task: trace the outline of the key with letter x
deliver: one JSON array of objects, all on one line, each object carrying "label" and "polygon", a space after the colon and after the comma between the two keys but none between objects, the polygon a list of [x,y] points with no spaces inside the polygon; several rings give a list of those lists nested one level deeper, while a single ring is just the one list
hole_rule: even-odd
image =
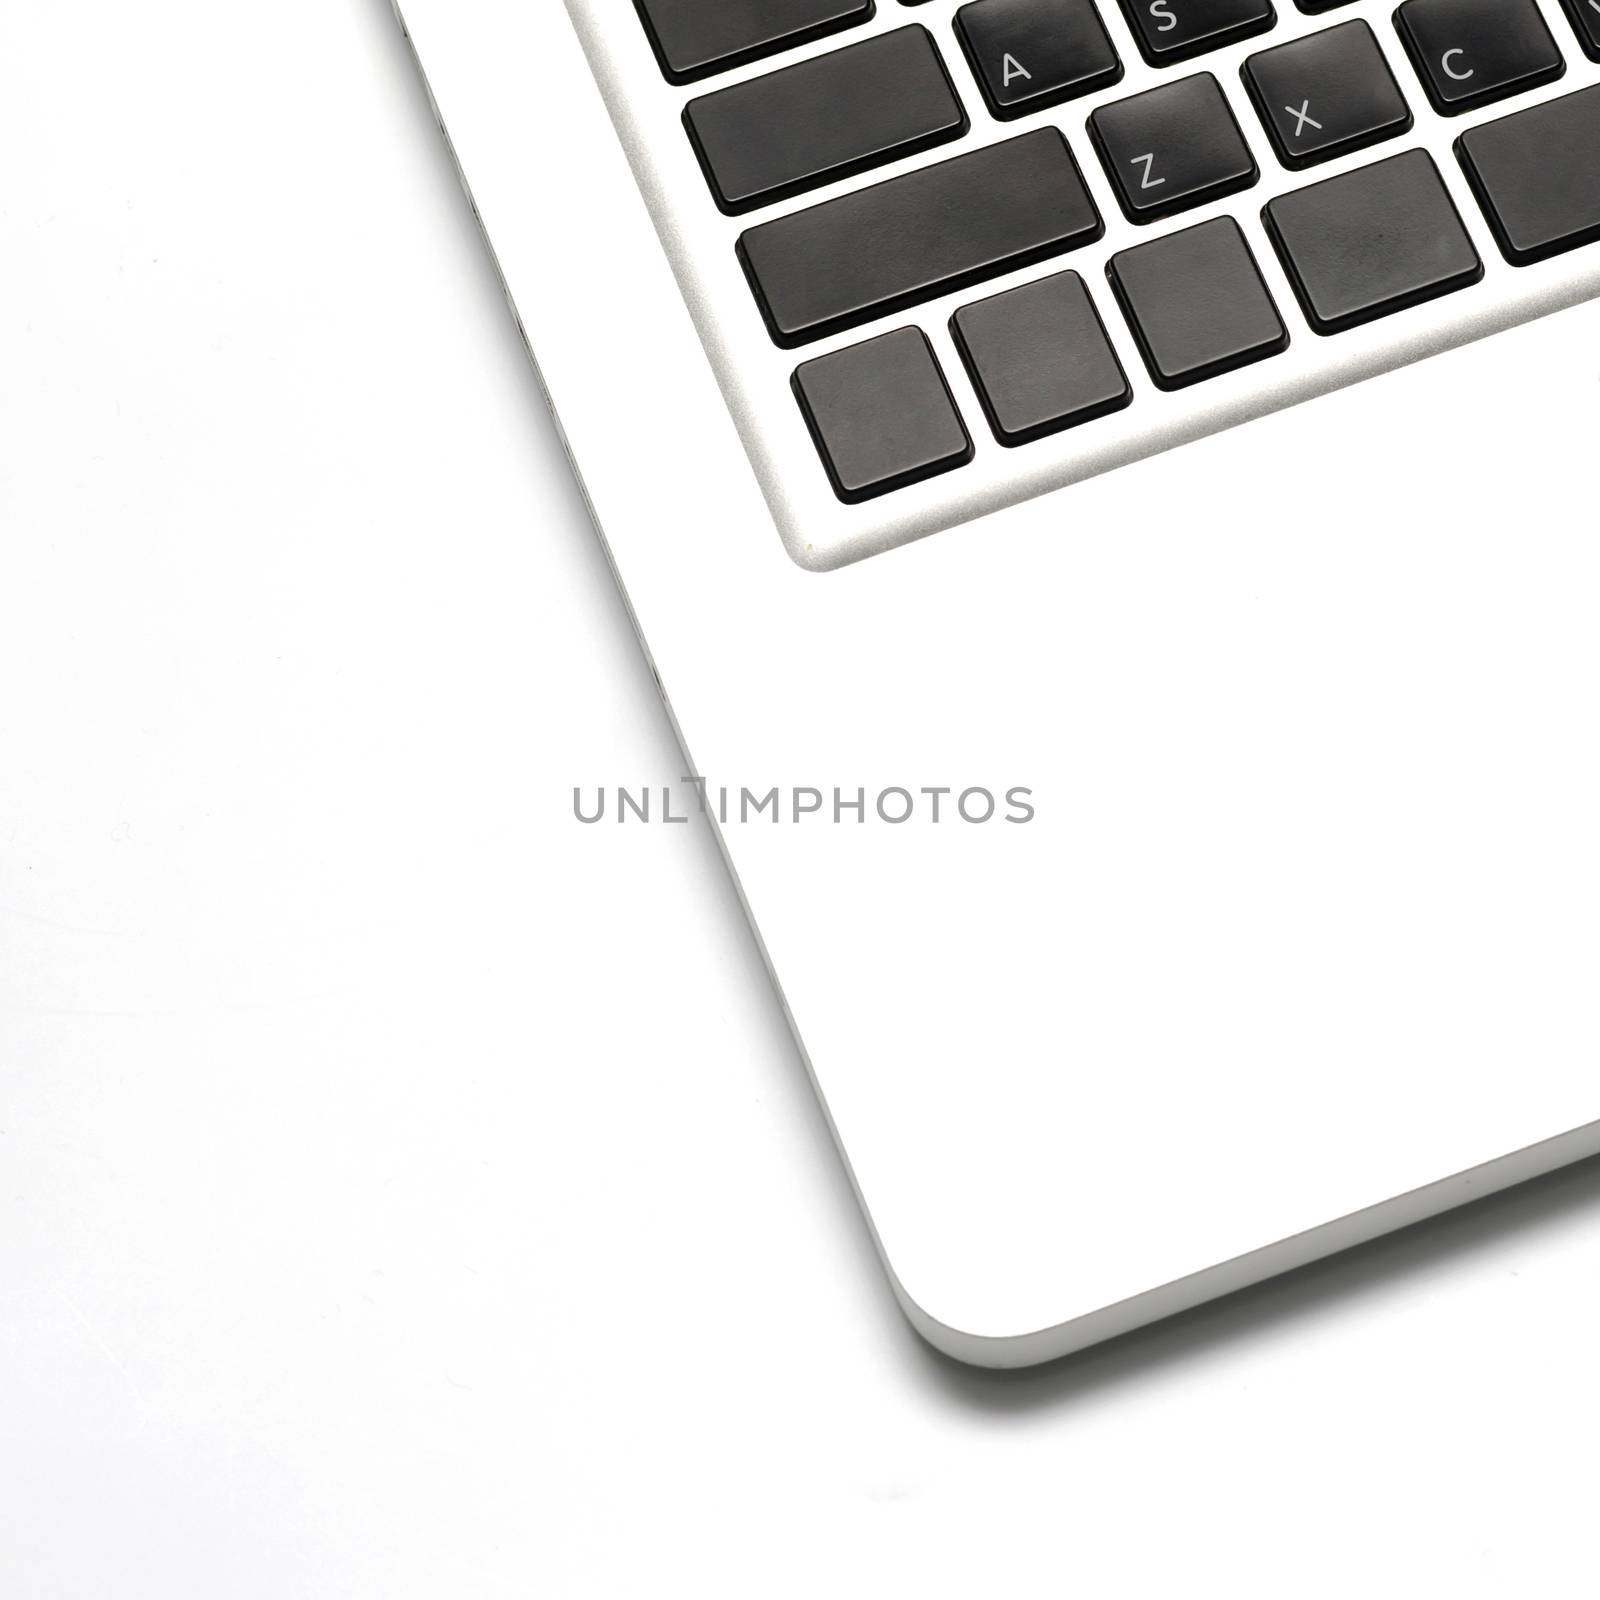
[{"label": "key with letter x", "polygon": [[1283,165],[1300,169],[1401,134],[1412,126],[1412,116],[1367,22],[1355,20],[1254,55],[1244,63],[1243,78]]},{"label": "key with letter x", "polygon": [[1299,108],[1287,107],[1295,119],[1294,138],[1298,139],[1303,135],[1305,128],[1309,127],[1320,132],[1324,130],[1324,124],[1315,120],[1310,114],[1309,109],[1310,101],[1305,99]]}]

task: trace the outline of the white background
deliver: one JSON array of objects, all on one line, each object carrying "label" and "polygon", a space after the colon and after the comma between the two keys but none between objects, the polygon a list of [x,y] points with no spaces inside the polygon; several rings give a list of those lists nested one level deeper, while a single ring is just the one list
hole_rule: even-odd
[{"label": "white background", "polygon": [[[1585,1167],[1056,1367],[1006,1378],[967,1372],[923,1350],[893,1307],[707,832],[690,828],[581,828],[569,816],[573,784],[673,782],[681,764],[384,0],[286,0],[266,11],[176,0],[157,8],[10,0],[0,22],[0,1593],[12,1597],[1061,1595],[1488,1596],[1591,1592],[1600,1256],[1600,1171]],[[581,219],[550,218],[551,249],[581,247]],[[628,362],[597,327],[596,360]]]}]

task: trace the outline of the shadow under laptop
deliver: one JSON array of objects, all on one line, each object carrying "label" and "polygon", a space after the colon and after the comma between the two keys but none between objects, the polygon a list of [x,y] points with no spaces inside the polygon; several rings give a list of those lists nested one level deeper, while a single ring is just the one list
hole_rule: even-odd
[{"label": "shadow under laptop", "polygon": [[1490,1250],[1518,1234],[1560,1222],[1593,1219],[1600,1239],[1600,1157],[1594,1157],[1071,1355],[1037,1367],[995,1372],[965,1365],[931,1348],[905,1326],[927,1380],[953,1402],[997,1416],[1101,1398],[1121,1385],[1144,1381],[1157,1371],[1197,1360],[1226,1346],[1381,1291],[1413,1275]]}]

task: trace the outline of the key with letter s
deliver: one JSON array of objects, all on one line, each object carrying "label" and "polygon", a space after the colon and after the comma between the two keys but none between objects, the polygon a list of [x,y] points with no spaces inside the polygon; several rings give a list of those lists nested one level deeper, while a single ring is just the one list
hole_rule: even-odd
[{"label": "key with letter s", "polygon": [[1143,57],[1151,66],[1162,66],[1206,52],[1272,28],[1277,18],[1270,0],[1120,0]]}]

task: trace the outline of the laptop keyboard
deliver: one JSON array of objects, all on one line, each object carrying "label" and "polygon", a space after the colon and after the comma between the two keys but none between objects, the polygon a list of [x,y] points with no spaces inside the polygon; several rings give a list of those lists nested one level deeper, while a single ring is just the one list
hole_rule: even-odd
[{"label": "laptop keyboard", "polygon": [[[1485,332],[1600,290],[1565,275],[1556,293],[1522,295],[1515,278],[1600,238],[1600,0],[1404,0],[1396,9],[1305,0],[1282,19],[1268,0],[635,0],[636,45],[604,40],[608,90],[629,98],[636,149],[675,142],[646,186],[774,505],[827,521],[808,485],[775,481],[809,472],[841,510],[915,492],[904,513],[826,535],[843,561]],[[1494,293],[1456,328],[1436,308],[1426,325],[1405,322],[1432,301]],[[1160,411],[1163,396],[1224,381],[1232,386],[1215,407]],[[1335,340],[1393,318],[1392,351],[1366,334],[1358,362],[1339,362]],[[569,0],[578,21],[618,32],[618,0]],[[983,489],[941,501],[930,480],[976,472]],[[1289,381],[1269,377],[1290,348],[1325,340]],[[757,318],[771,349],[765,358],[729,334]],[[697,197],[671,177],[685,152],[698,172]],[[1049,459],[1007,481],[1006,462],[1054,449]],[[786,443],[803,428],[810,464]]]}]

